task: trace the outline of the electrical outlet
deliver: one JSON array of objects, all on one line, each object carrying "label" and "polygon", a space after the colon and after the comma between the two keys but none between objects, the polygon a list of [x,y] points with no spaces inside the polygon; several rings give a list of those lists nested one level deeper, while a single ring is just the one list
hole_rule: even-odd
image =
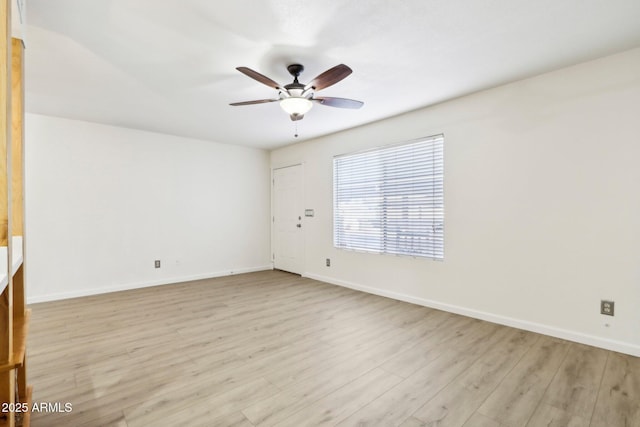
[{"label": "electrical outlet", "polygon": [[614,316],[614,308],[615,304],[614,301],[601,300],[601,314],[605,315]]},{"label": "electrical outlet", "polygon": [[326,258],[326,266],[329,267],[330,267],[331,263],[331,262],[330,258]]},{"label": "electrical outlet", "polygon": [[161,266],[161,261],[159,260],[155,260],[154,264],[155,266],[155,268],[160,268]]}]

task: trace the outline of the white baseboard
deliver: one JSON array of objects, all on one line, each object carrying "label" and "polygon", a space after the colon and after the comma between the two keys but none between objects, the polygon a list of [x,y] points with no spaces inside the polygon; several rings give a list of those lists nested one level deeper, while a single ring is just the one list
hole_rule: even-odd
[{"label": "white baseboard", "polygon": [[303,273],[303,276],[316,280],[369,293],[440,310],[516,328],[601,348],[640,357],[640,346],[626,342],[618,341],[538,323],[499,315],[413,296],[380,289],[310,273]]},{"label": "white baseboard", "polygon": [[165,285],[226,276],[238,274],[269,270],[273,269],[272,265],[263,265],[265,266],[235,269],[189,276],[166,278],[158,280],[134,283],[122,284],[106,287],[77,290],[66,292],[61,292],[43,295],[39,295],[31,297],[27,296],[27,304],[31,304],[94,295],[136,289],[155,286]]}]

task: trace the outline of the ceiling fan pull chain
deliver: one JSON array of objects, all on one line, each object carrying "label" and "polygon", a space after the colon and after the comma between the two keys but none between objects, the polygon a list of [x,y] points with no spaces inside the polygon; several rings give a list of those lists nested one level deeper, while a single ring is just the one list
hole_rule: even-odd
[{"label": "ceiling fan pull chain", "polygon": [[297,120],[295,123],[294,121],[295,131],[294,137],[297,138],[298,136],[298,129]]}]

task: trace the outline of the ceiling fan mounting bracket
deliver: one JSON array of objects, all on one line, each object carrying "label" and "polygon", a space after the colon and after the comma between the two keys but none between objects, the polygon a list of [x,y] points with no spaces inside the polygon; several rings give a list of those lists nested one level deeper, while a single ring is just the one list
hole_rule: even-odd
[{"label": "ceiling fan mounting bracket", "polygon": [[289,72],[292,76],[297,78],[304,70],[304,66],[300,64],[291,64],[287,66],[288,73]]}]

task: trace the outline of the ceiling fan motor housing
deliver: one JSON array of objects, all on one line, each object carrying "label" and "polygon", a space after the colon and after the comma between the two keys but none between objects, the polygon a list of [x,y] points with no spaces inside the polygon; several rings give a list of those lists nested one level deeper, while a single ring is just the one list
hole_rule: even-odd
[{"label": "ceiling fan motor housing", "polygon": [[288,66],[287,65],[287,69],[294,78],[293,82],[284,86],[287,91],[289,96],[297,97],[304,96],[303,94],[305,86],[298,81],[298,77],[304,69],[303,65],[299,64],[292,64]]}]

